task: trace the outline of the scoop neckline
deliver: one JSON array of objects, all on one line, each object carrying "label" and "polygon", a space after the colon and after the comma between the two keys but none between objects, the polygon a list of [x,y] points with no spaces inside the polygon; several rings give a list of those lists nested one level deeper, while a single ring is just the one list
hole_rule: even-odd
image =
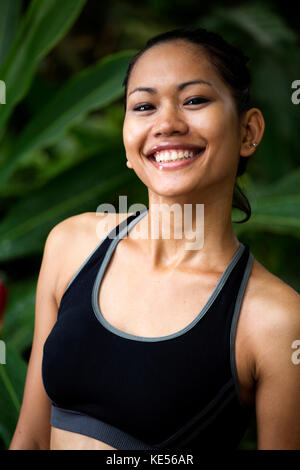
[{"label": "scoop neckline", "polygon": [[[205,314],[214,302],[227,280],[231,272],[241,257],[245,249],[245,245],[239,241],[239,247],[234,254],[218,281],[215,288],[207,301],[201,310],[193,320],[187,325],[185,327],[174,333],[167,335],[155,337],[145,337],[132,334],[123,331],[110,324],[104,317],[99,307],[98,300],[100,285],[109,262],[117,244],[119,243],[123,236],[129,232],[139,221],[143,217],[150,211],[147,209],[137,216],[130,222],[123,227],[112,241],[109,246],[105,255],[101,263],[93,285],[91,300],[94,313],[97,319],[102,325],[102,326],[113,334],[126,339],[141,342],[149,342],[166,341],[183,335],[195,326]],[[126,220],[127,220],[133,216],[129,216]]]}]

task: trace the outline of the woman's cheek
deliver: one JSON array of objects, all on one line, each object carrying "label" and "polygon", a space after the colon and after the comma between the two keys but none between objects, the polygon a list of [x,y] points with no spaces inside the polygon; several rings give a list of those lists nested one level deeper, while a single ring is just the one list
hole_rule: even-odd
[{"label": "woman's cheek", "polygon": [[125,147],[127,151],[138,151],[142,138],[141,131],[137,122],[134,120],[127,121],[125,120],[123,128],[123,138]]},{"label": "woman's cheek", "polygon": [[194,126],[197,126],[199,132],[203,138],[212,143],[215,139],[224,138],[225,132],[230,129],[231,125],[231,121],[230,116],[226,115],[223,108],[210,106],[212,107],[207,107],[207,109],[204,113],[204,109],[194,120]]}]

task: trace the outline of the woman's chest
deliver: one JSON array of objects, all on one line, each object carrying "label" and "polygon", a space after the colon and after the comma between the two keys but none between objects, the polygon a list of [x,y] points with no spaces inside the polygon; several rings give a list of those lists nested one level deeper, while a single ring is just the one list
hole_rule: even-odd
[{"label": "woman's chest", "polygon": [[215,295],[215,288],[222,273],[207,273],[203,274],[181,270],[176,272],[156,272],[148,268],[144,262],[133,264],[115,257],[114,262],[108,265],[98,287],[97,294],[98,307],[105,320],[111,325],[118,329],[133,335],[147,337],[154,337],[171,335],[185,328],[198,317],[202,316]]},{"label": "woman's chest", "polygon": [[[131,335],[154,338],[176,334],[193,327],[205,316],[213,315],[212,310],[217,296],[223,297],[220,282],[223,272],[204,273],[184,271],[157,274],[145,267],[145,263],[135,264],[134,270],[131,263],[116,257],[113,263],[109,264],[101,281],[97,294],[97,301],[101,314],[109,325]],[[249,281],[245,289],[237,317],[236,331],[231,352],[236,365],[240,394],[245,403],[254,404],[253,359],[249,341],[249,325],[251,325],[251,310],[253,302],[255,279],[250,276]],[[231,328],[222,330],[224,323],[219,324],[215,321],[213,328],[220,338],[225,335],[230,336]],[[229,312],[225,309],[217,314],[224,316],[228,315],[230,326],[234,326]],[[202,329],[199,322],[201,336],[206,337],[205,324]]]}]

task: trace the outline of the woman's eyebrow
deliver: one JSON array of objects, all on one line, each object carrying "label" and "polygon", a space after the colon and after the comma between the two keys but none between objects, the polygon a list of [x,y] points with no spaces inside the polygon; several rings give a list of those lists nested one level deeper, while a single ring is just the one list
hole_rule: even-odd
[{"label": "woman's eyebrow", "polygon": [[[178,85],[177,89],[180,91],[184,89],[186,87],[190,85],[197,84],[205,84],[210,86],[214,88],[214,86],[210,82],[200,79],[196,80],[194,80],[182,83]],[[134,93],[139,91],[142,92],[147,92],[151,94],[153,94],[157,93],[157,89],[149,87],[137,87],[128,94],[128,96],[129,96]]]}]

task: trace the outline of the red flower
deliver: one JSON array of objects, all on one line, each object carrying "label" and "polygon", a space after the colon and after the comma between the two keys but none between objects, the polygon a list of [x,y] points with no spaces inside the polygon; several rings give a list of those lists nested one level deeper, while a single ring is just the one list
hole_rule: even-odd
[{"label": "red flower", "polygon": [[3,322],[4,312],[6,306],[8,295],[8,290],[4,284],[3,283],[1,279],[0,280],[0,328]]}]

